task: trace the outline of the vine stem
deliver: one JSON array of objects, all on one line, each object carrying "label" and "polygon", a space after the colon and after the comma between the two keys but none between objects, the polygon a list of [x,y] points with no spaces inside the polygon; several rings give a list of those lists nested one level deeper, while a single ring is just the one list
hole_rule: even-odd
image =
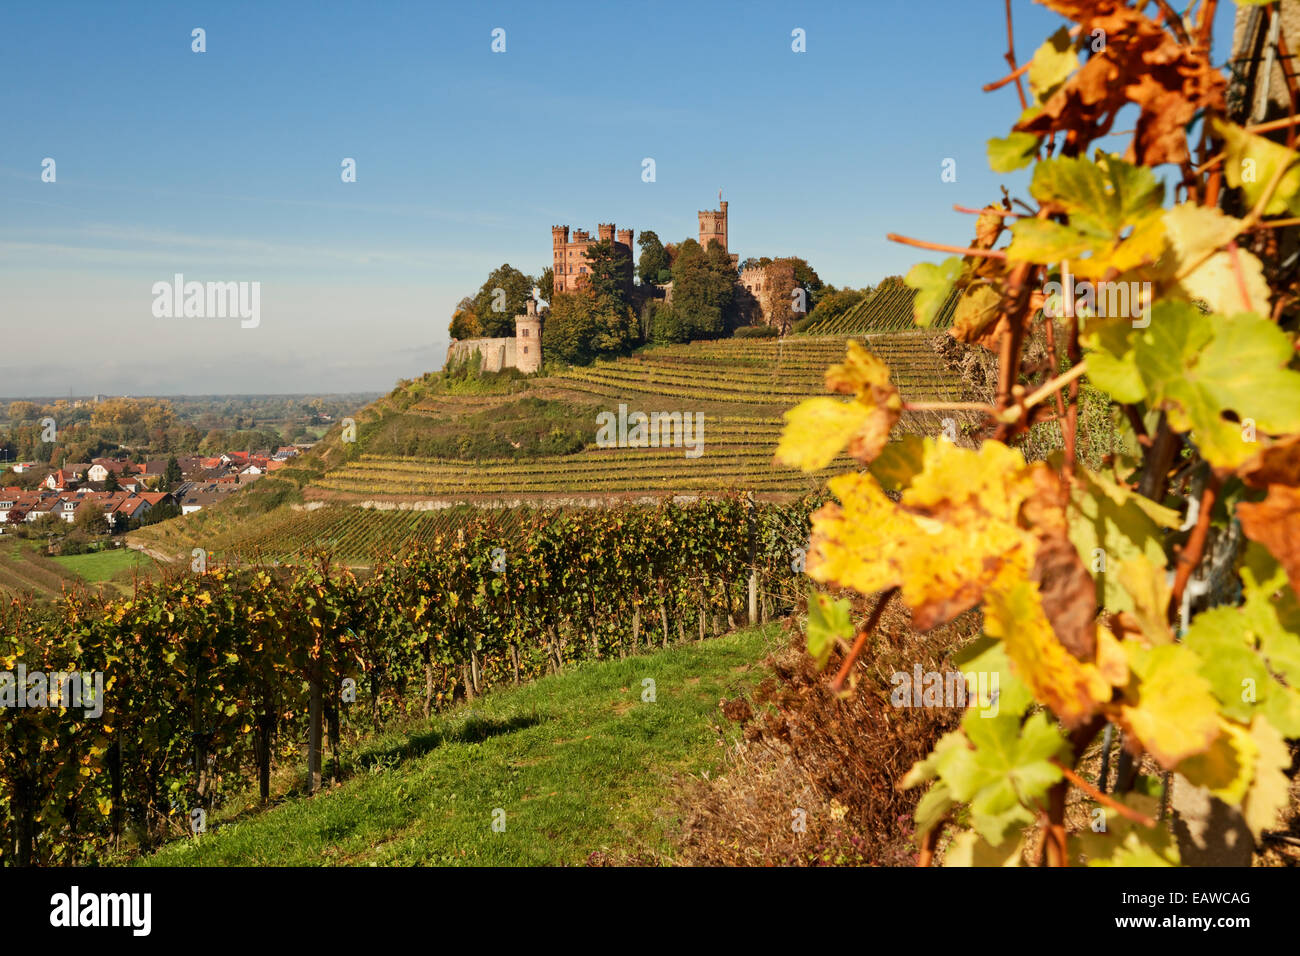
[{"label": "vine stem", "polygon": [[878,600],[867,622],[858,634],[854,644],[836,676],[831,684],[832,693],[838,694],[841,690],[853,665],[864,648],[867,640],[879,621],[885,607],[898,589],[897,586],[884,592]]},{"label": "vine stem", "polygon": [[[1014,39],[1011,0],[1006,0],[1005,4],[1006,24],[1008,48],[1005,58],[1011,70],[1016,74],[1018,70],[1014,46]],[[1015,75],[1014,78],[1022,111],[1028,110],[1028,102],[1025,92],[1023,83],[1019,75]]]},{"label": "vine stem", "polygon": [[910,246],[942,252],[946,252],[965,257],[969,256],[1005,260],[1007,256],[1005,250],[984,250],[972,247],[959,247],[929,242],[892,233],[886,235],[887,240]]},{"label": "vine stem", "polygon": [[1004,217],[1009,217],[1024,218],[1025,214],[1019,213],[1006,209],[999,209],[994,207],[979,209],[963,206],[959,204],[953,204],[954,211],[965,214],[982,215],[994,215]]},{"label": "vine stem", "polygon": [[1103,793],[1084,779],[1080,777],[1070,768],[1058,761],[1051,761],[1059,768],[1067,779],[1094,800],[1114,810],[1131,821],[1147,827],[1152,828],[1156,826],[1157,821],[1136,811]]},{"label": "vine stem", "polygon": [[1026,410],[1055,393],[1059,393],[1059,389],[1085,374],[1087,370],[1087,364],[1085,360],[1072,367],[1069,371],[1046,383],[1029,395],[1023,402],[1020,407]]},{"label": "vine stem", "polygon": [[1211,521],[1211,515],[1221,482],[1212,470],[1201,495],[1197,518],[1197,523],[1185,547],[1179,552],[1175,578],[1167,613],[1170,618],[1177,614],[1181,604],[1183,593],[1192,573],[1201,560]]},{"label": "vine stem", "polygon": [[927,868],[931,866],[941,832],[946,822],[946,818],[937,822],[925,835],[918,855],[917,866]]}]

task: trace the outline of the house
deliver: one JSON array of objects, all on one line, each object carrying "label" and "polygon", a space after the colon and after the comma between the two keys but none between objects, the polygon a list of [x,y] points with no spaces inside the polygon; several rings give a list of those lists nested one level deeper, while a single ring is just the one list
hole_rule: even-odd
[{"label": "house", "polygon": [[11,466],[15,473],[23,473],[37,467],[39,463],[31,461],[27,461],[23,462],[16,462]]},{"label": "house", "polygon": [[73,474],[63,469],[59,469],[50,474],[42,484],[47,488],[54,491],[61,491],[72,488],[76,486],[76,480]]},{"label": "house", "polygon": [[181,499],[180,506],[182,515],[187,515],[217,503],[225,498],[225,493],[215,490],[196,490]]},{"label": "house", "polygon": [[120,478],[130,467],[130,462],[103,458],[98,458],[93,460],[86,473],[87,479],[93,482],[102,482],[106,481],[110,472]]},{"label": "house", "polygon": [[299,449],[292,445],[278,447],[273,454],[273,458],[279,460],[284,460],[299,455]]}]

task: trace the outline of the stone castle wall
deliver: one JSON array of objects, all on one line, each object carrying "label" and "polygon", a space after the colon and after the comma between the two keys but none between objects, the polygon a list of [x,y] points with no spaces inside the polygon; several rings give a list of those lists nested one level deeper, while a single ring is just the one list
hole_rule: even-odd
[{"label": "stone castle wall", "polygon": [[507,338],[480,338],[465,340],[454,340],[450,343],[444,367],[468,361],[476,352],[482,355],[481,370],[485,372],[499,372],[504,368],[517,367],[517,342],[515,337]]}]

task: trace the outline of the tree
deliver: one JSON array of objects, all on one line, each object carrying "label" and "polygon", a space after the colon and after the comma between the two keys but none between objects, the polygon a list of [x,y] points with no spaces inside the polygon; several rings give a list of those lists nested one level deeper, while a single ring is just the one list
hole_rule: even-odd
[{"label": "tree", "polygon": [[449,333],[451,338],[463,340],[481,337],[482,329],[474,309],[474,299],[465,296],[458,304],[449,327]]},{"label": "tree", "polygon": [[74,526],[87,535],[96,536],[107,534],[109,530],[109,522],[102,508],[94,501],[86,501],[77,509],[74,520]]},{"label": "tree", "polygon": [[549,353],[570,364],[586,364],[598,357],[625,353],[638,343],[640,336],[640,327],[634,312],[628,307],[609,298],[597,295],[588,287],[575,292],[556,294],[551,303],[545,326],[546,346]]},{"label": "tree", "polygon": [[600,298],[608,299],[625,308],[630,303],[633,269],[630,255],[608,240],[602,240],[588,247],[586,257],[588,265],[587,286]]},{"label": "tree", "polygon": [[542,301],[549,302],[554,292],[554,272],[553,267],[549,266],[539,274],[536,284],[539,293],[539,297]]},{"label": "tree", "polygon": [[163,487],[169,491],[173,490],[183,481],[183,476],[177,460],[174,456],[168,460],[163,479]]},{"label": "tree", "polygon": [[526,302],[530,298],[534,284],[533,279],[506,263],[492,271],[475,297],[473,310],[481,329],[481,335],[488,338],[513,337],[515,333],[514,317],[526,313]]},{"label": "tree", "polygon": [[637,274],[644,285],[660,283],[660,273],[670,272],[670,261],[666,250],[655,232],[647,230],[642,232],[636,242],[641,251],[637,267]]},{"label": "tree", "polygon": [[105,491],[112,492],[116,492],[122,490],[116,471],[109,470],[105,482]]},{"label": "tree", "polygon": [[13,401],[8,408],[8,419],[13,424],[35,420],[40,416],[41,407],[30,401]]},{"label": "tree", "polygon": [[736,316],[735,282],[736,274],[729,257],[717,243],[703,250],[694,239],[686,239],[678,248],[678,254],[672,270],[673,294],[671,317],[674,341],[720,337],[733,323]]}]

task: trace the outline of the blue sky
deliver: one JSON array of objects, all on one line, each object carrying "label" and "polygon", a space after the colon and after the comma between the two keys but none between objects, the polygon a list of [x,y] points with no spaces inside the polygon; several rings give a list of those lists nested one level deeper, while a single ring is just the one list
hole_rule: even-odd
[{"label": "blue sky", "polygon": [[[1006,73],[1002,4],[996,0],[702,3],[650,2],[551,3],[103,2],[9,5],[0,18],[0,323],[0,395],[375,391],[442,365],[451,310],[504,261],[534,275],[549,264],[551,224],[589,229],[606,220],[672,241],[696,234],[696,210],[715,207],[720,186],[731,208],[730,250],[744,256],[799,254],[837,286],[871,283],[926,256],[883,240],[892,231],[965,245],[972,221],[950,209],[996,199],[1000,180],[986,169],[985,141],[1006,131],[1019,113],[1013,87],[985,95],[979,86]],[[261,325],[245,330],[237,319],[154,318],[151,286],[180,272],[189,280],[261,282]],[[1017,52],[1023,62],[1060,21],[1028,0],[1016,0]],[[339,180],[344,157],[356,159],[357,182]],[[792,29],[806,30],[807,53],[791,52]],[[491,52],[493,28],[506,30],[506,53]],[[939,180],[945,158],[957,161],[957,182]],[[206,53],[191,52],[194,27],[206,30]],[[40,181],[45,157],[56,160],[56,183]],[[1233,5],[1225,3],[1218,34],[1226,44]],[[656,160],[656,182],[640,179],[645,156]]]}]

